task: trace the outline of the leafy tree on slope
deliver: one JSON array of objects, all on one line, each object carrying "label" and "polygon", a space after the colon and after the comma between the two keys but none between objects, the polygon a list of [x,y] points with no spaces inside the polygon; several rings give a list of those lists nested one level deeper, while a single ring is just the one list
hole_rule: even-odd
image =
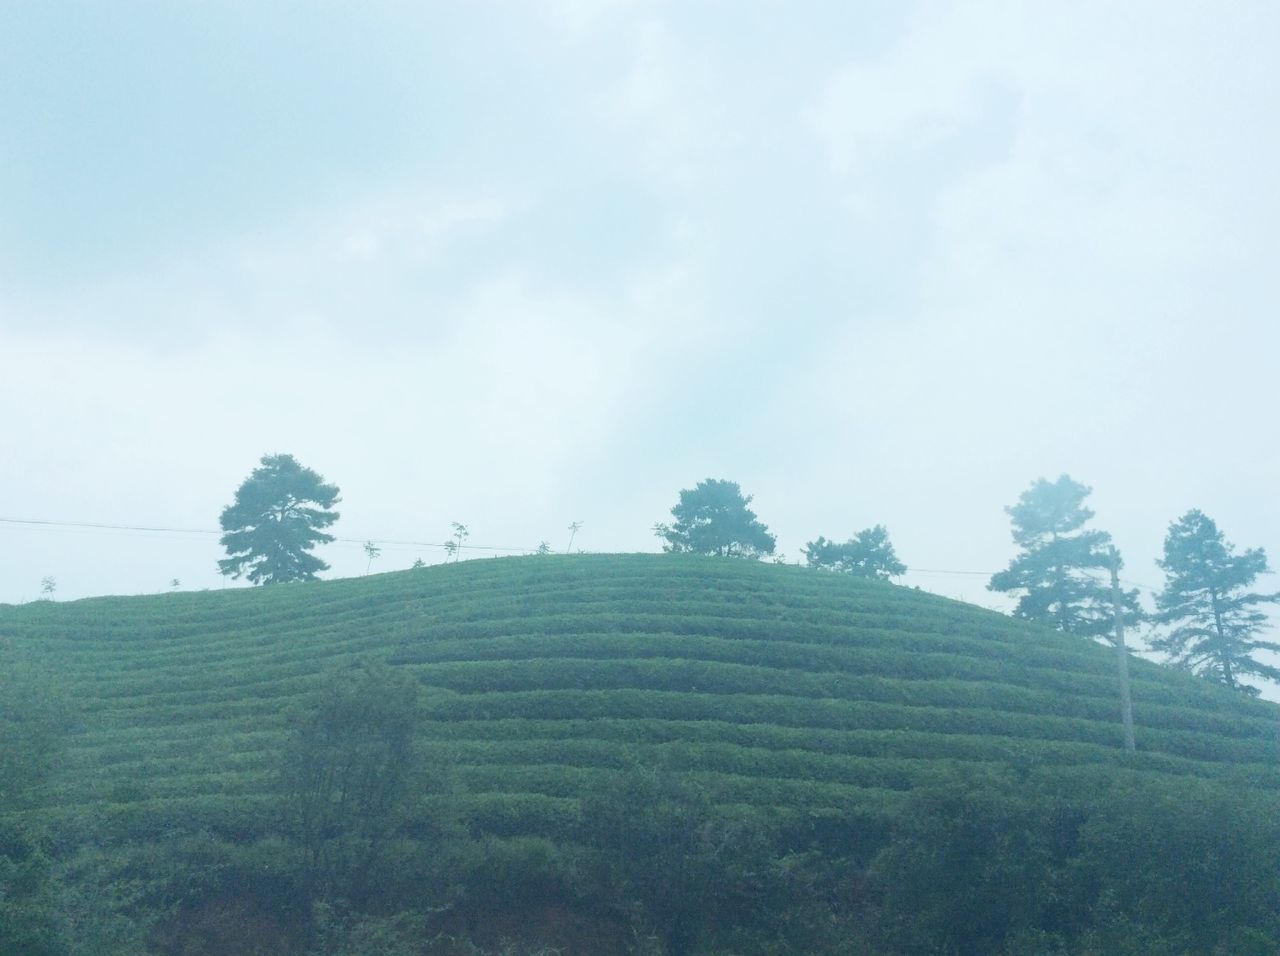
[{"label": "leafy tree on slope", "polygon": [[579,821],[580,840],[592,851],[587,860],[592,884],[618,901],[637,920],[632,929],[638,935],[655,935],[662,946],[659,951],[674,956],[710,952],[705,935],[717,918],[731,909],[742,872],[749,869],[750,826],[717,814],[708,794],[672,774],[639,766],[618,773],[608,782],[583,796]]},{"label": "leafy tree on slope", "polygon": [[1280,643],[1257,638],[1268,618],[1257,606],[1280,601],[1280,594],[1262,594],[1246,591],[1258,575],[1269,571],[1264,549],[1255,547],[1237,555],[1214,521],[1198,510],[1192,510],[1170,525],[1164,544],[1164,557],[1156,563],[1166,573],[1165,589],[1156,597],[1156,623],[1174,626],[1167,634],[1150,641],[1151,647],[1170,654],[1176,664],[1232,688],[1257,696],[1258,690],[1239,681],[1244,674],[1280,682],[1280,669],[1255,659],[1258,650],[1280,651]]},{"label": "leafy tree on slope", "polygon": [[776,539],[750,508],[751,496],[744,496],[738,484],[728,480],[706,479],[692,489],[681,489],[679,501],[670,511],[675,520],[673,525],[659,523],[654,526],[654,533],[665,540],[664,551],[672,553],[690,553],[751,559],[775,553]]},{"label": "leafy tree on slope", "polygon": [[820,537],[806,544],[804,551],[808,565],[867,578],[887,579],[905,573],[907,569],[897,558],[886,528],[882,525],[865,529],[843,544]]},{"label": "leafy tree on slope", "polygon": [[413,741],[418,719],[419,686],[415,678],[380,662],[363,662],[331,672],[321,681],[311,707],[291,714],[291,734],[280,765],[280,782],[286,821],[303,854],[305,889],[314,900],[340,896],[357,899],[373,891],[378,882],[372,878],[416,788]]},{"label": "leafy tree on slope", "polygon": [[[1063,474],[1054,483],[1041,478],[1020,496],[1018,504],[1005,509],[1012,519],[1014,542],[1023,549],[1005,570],[992,575],[988,590],[1021,593],[1014,614],[1018,617],[1047,624],[1067,633],[1090,637],[1108,637],[1114,624],[1111,587],[1095,573],[1110,568],[1110,534],[1082,528],[1095,514],[1082,503],[1093,490]],[[1122,592],[1122,604],[1127,622],[1135,623],[1142,618],[1136,590]]]},{"label": "leafy tree on slope", "polygon": [[218,562],[221,573],[236,578],[246,576],[253,584],[267,584],[314,579],[319,571],[327,570],[329,565],[310,553],[317,544],[332,542],[335,538],[321,530],[333,524],[340,515],[331,509],[340,500],[337,486],[325,483],[318,473],[299,464],[290,454],[264,455],[260,464],[237,490],[234,503],[224,509],[219,520],[224,533],[220,541],[230,556]]}]

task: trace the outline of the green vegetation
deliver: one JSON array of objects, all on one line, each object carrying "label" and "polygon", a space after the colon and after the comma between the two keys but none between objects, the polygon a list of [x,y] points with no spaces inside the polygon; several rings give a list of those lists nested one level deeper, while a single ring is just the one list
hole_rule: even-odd
[{"label": "green vegetation", "polygon": [[337,669],[327,676],[316,693],[313,704],[294,715],[281,766],[281,792],[287,832],[303,854],[303,888],[308,900],[327,900],[336,897],[360,901],[366,896],[373,872],[384,860],[384,852],[405,815],[414,778],[414,730],[418,717],[418,685],[411,675],[380,664]]},{"label": "green vegetation", "polygon": [[0,675],[0,953],[28,956],[42,956],[49,951],[43,942],[51,936],[55,922],[50,867],[38,821],[29,812],[42,806],[48,798],[47,786],[59,731],[57,713],[46,677],[9,648]]},{"label": "green vegetation", "polygon": [[[1113,550],[1109,533],[1084,527],[1095,513],[1083,503],[1093,490],[1063,474],[1054,483],[1041,478],[1021,495],[1017,504],[1005,509],[1011,519],[1013,541],[1022,549],[1006,569],[992,576],[989,590],[1020,594],[1014,615],[1026,620],[1045,624],[1066,633],[1090,637],[1110,637],[1115,613],[1111,588],[1092,573],[1110,568]],[[1130,625],[1143,620],[1136,590],[1120,592],[1124,616]]]},{"label": "green vegetation", "polygon": [[451,522],[452,537],[444,542],[444,546],[447,558],[456,561],[460,560],[463,543],[470,533],[466,526],[458,522]]},{"label": "green vegetation", "polygon": [[1259,574],[1270,572],[1264,550],[1256,547],[1238,555],[1211,518],[1194,509],[1170,525],[1164,544],[1164,558],[1157,562],[1166,575],[1166,585],[1156,599],[1158,624],[1173,625],[1170,631],[1152,642],[1152,648],[1168,653],[1175,664],[1235,689],[1256,695],[1259,690],[1239,681],[1245,674],[1280,682],[1280,669],[1257,659],[1258,650],[1280,651],[1280,643],[1260,638],[1267,619],[1258,605],[1280,602],[1280,594],[1263,594],[1247,591]]},{"label": "green vegetation", "polygon": [[652,530],[664,541],[663,549],[669,553],[685,553],[751,559],[775,553],[776,539],[749,507],[753,496],[744,495],[736,482],[709,478],[690,489],[681,489],[678,503],[671,510],[674,524],[657,523]]},{"label": "green vegetation", "polygon": [[877,525],[872,528],[865,529],[843,544],[820,537],[807,543],[804,549],[807,566],[870,578],[888,579],[904,574],[908,568],[897,558],[886,528],[882,525]]},{"label": "green vegetation", "polygon": [[[1143,661],[1131,662],[1138,752],[1121,749],[1113,649],[886,582],[792,567],[682,555],[548,556],[477,561],[302,586],[0,607],[0,654],[53,675],[71,713],[44,754],[46,787],[0,814],[28,836],[15,855],[35,861],[18,906],[43,954],[77,953],[75,940],[99,939],[98,952],[206,955],[237,953],[956,953],[1273,952],[1280,943],[1280,773],[1276,706]],[[18,696],[7,687],[4,713],[17,713]]]},{"label": "green vegetation", "polygon": [[337,486],[325,483],[318,473],[299,464],[290,454],[264,455],[259,465],[237,490],[234,502],[221,512],[222,543],[229,557],[219,562],[220,573],[236,578],[244,576],[255,585],[313,580],[318,572],[328,569],[328,565],[309,552],[318,544],[331,542],[335,538],[321,530],[332,525],[340,515],[331,509],[339,500]]}]

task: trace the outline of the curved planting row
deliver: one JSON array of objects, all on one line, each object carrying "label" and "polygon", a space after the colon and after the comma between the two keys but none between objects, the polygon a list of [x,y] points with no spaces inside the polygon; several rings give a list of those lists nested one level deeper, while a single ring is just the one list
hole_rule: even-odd
[{"label": "curved planting row", "polygon": [[447,796],[466,818],[486,821],[500,832],[541,832],[570,818],[578,797],[630,766],[657,766],[695,778],[721,803],[775,811],[876,804],[963,769],[976,773],[1004,765],[1081,782],[1097,767],[1136,773],[1248,779],[1250,785],[1278,787],[1275,709],[1135,659],[1132,670],[1139,754],[1120,750],[1113,651],[918,591],[801,569],[729,561],[638,555],[485,560],[321,584],[0,608],[0,630],[9,648],[56,675],[69,713],[57,812],[89,814],[131,833],[152,831],[167,821],[236,833],[266,827],[290,708],[306,707],[324,671],[354,661],[380,658],[416,675],[424,687],[420,748],[451,786]]}]

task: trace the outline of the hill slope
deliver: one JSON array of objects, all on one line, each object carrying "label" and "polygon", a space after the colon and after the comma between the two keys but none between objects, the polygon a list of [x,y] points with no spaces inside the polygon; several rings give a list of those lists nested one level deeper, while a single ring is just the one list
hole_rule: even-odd
[{"label": "hill slope", "polygon": [[795,811],[891,804],[909,790],[961,769],[1016,768],[1075,789],[1117,774],[1190,775],[1278,789],[1276,708],[1138,660],[1132,667],[1138,755],[1121,751],[1113,651],[919,591],[791,567],[670,556],[626,555],[483,560],[329,583],[0,607],[1,653],[48,671],[74,710],[73,728],[57,770],[53,817],[110,817],[136,836],[198,826],[239,836],[261,831],[290,706],[306,697],[326,668],[360,658],[382,658],[417,675],[426,687],[425,747],[451,771],[467,817],[494,833],[553,833],[572,817],[580,797],[630,766],[659,766],[695,781],[716,803]]}]

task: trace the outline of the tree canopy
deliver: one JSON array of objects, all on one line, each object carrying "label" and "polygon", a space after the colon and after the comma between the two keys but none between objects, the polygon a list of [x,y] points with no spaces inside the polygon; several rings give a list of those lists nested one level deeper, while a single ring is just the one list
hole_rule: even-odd
[{"label": "tree canopy", "polygon": [[221,573],[235,578],[246,577],[254,584],[267,584],[314,579],[317,573],[330,566],[309,552],[317,545],[335,540],[323,531],[340,517],[333,507],[340,499],[338,486],[326,484],[320,474],[299,464],[290,454],[264,455],[260,464],[237,490],[234,502],[223,510],[220,519],[223,534],[221,541],[229,556],[218,563]]},{"label": "tree canopy", "polygon": [[1265,626],[1268,618],[1259,608],[1260,604],[1280,602],[1280,594],[1265,594],[1247,591],[1258,575],[1270,571],[1263,548],[1251,548],[1238,555],[1213,520],[1195,508],[1170,525],[1164,544],[1164,557],[1156,562],[1166,575],[1165,588],[1157,595],[1155,623],[1172,626],[1169,632],[1150,641],[1151,648],[1169,653],[1174,663],[1234,689],[1257,695],[1257,689],[1241,682],[1245,674],[1280,682],[1280,669],[1256,659],[1258,650],[1280,651],[1280,643],[1258,639],[1258,634]]},{"label": "tree canopy", "polygon": [[359,662],[353,666],[332,671],[324,678],[311,708],[291,714],[292,734],[280,766],[285,815],[304,854],[305,881],[309,894],[322,899],[334,893],[358,899],[367,892],[370,876],[413,790],[413,737],[418,715],[419,685],[414,678],[381,662]]},{"label": "tree canopy", "polygon": [[843,543],[828,540],[821,536],[805,545],[804,552],[809,567],[826,569],[861,577],[884,579],[904,574],[907,569],[897,558],[886,528],[882,524],[858,532],[854,537]]},{"label": "tree canopy", "polygon": [[[993,575],[987,588],[996,592],[1021,593],[1013,615],[1024,619],[1041,622],[1064,632],[1089,637],[1108,637],[1114,625],[1113,595],[1110,586],[1093,573],[1109,568],[1111,561],[1111,536],[1103,531],[1083,527],[1095,515],[1083,502],[1093,490],[1063,474],[1054,483],[1041,478],[1021,495],[1017,504],[1005,509],[1011,518],[1013,540],[1022,550],[1010,563],[1008,568]],[[1122,592],[1122,607],[1128,623],[1136,623],[1142,616],[1136,589]]]},{"label": "tree canopy", "polygon": [[749,507],[752,497],[744,496],[737,482],[709,478],[698,483],[694,489],[681,489],[679,501],[671,510],[675,524],[658,523],[654,527],[655,534],[665,540],[664,551],[672,553],[691,553],[752,559],[775,553],[776,538]]}]

